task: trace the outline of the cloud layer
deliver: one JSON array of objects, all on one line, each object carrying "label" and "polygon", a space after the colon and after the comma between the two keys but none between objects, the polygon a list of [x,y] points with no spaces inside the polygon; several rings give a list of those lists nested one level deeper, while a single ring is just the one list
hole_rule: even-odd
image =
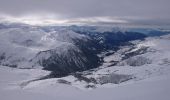
[{"label": "cloud layer", "polygon": [[[16,18],[21,18],[25,19],[34,18],[34,20],[37,20],[37,18],[45,19],[49,21],[50,22],[49,20],[61,20],[61,24],[64,20],[64,22],[72,23],[70,22],[79,23],[98,23],[96,22],[105,23],[128,23],[126,22],[134,23],[138,23],[147,24],[151,23],[156,24],[170,24],[170,8],[169,3],[170,5],[170,0],[0,0],[0,11],[1,15],[6,15]],[[26,16],[28,17],[30,18],[26,18]]]}]

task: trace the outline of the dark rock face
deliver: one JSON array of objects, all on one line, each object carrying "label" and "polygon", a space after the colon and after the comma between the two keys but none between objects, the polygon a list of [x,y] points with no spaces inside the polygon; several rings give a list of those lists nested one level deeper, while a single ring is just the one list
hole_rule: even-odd
[{"label": "dark rock face", "polygon": [[[69,47],[69,49],[68,50],[64,50],[64,48],[57,48],[52,50],[44,51],[43,51],[38,54],[37,54],[36,58],[33,58],[38,60],[37,62],[42,66],[43,66],[45,70],[53,71],[50,77],[57,77],[64,76],[77,71],[82,71],[98,67],[100,65],[100,61],[99,57],[92,52],[88,49],[86,48],[82,48],[80,49],[74,46],[73,47]],[[44,57],[46,58],[43,58]]]},{"label": "dark rock face", "polygon": [[98,79],[100,84],[112,83],[117,84],[127,81],[134,78],[133,76],[129,75],[116,74],[112,73],[112,74],[105,76],[103,76]]},{"label": "dark rock face", "polygon": [[1,62],[1,61],[5,59],[5,53],[2,53],[0,56],[0,64]]},{"label": "dark rock face", "polygon": [[135,66],[133,67],[137,66],[141,66],[147,64],[151,64],[152,62],[150,59],[140,56],[136,57],[133,57],[127,60],[126,63],[130,66]]}]

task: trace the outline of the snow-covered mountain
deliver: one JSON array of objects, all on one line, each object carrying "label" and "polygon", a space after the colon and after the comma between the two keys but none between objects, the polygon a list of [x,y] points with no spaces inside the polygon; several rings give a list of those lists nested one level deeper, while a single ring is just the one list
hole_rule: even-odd
[{"label": "snow-covered mountain", "polygon": [[[10,97],[6,97],[7,94],[14,95],[14,98],[18,98],[17,93],[21,93],[21,99],[26,96],[33,95],[40,99],[48,99],[43,95],[47,95],[52,100],[57,98],[66,100],[71,99],[79,100],[81,96],[84,97],[89,96],[89,99],[103,99],[107,96],[108,100],[112,100],[114,98],[118,100],[125,100],[128,98],[134,100],[140,95],[146,95],[146,92],[151,94],[147,97],[152,98],[153,95],[158,95],[153,100],[159,100],[165,96],[164,100],[168,100],[170,89],[168,87],[170,72],[170,31],[162,29],[140,28],[126,28],[94,26],[33,26],[22,24],[6,24],[2,23],[0,26],[0,79],[1,77],[0,86],[0,98],[2,97],[7,99],[11,99]],[[111,93],[122,93],[123,91],[127,92],[125,96],[118,96],[114,94],[108,95]],[[98,98],[94,96],[90,96],[90,93],[95,94],[102,94]],[[133,88],[137,97],[126,91],[131,91]],[[156,90],[148,90],[149,87]],[[92,92],[87,90],[92,89]],[[145,100],[151,100],[146,98],[145,98]],[[141,92],[138,91],[142,88]],[[67,97],[63,96],[67,94]],[[74,94],[74,97],[70,96]],[[41,96],[45,98],[39,98]]]},{"label": "snow-covered mountain", "polygon": [[92,68],[97,67],[98,61],[100,59],[96,59],[92,60],[97,63],[95,64],[90,64],[94,62],[92,62],[87,59],[91,59],[87,57],[95,58],[98,56],[91,54],[93,55],[88,56],[77,46],[76,45],[75,40],[79,40],[79,42],[83,43],[89,40],[89,37],[81,34],[76,33],[71,30],[68,30],[64,28],[56,29],[50,29],[49,32],[44,31],[42,28],[38,27],[26,26],[22,26],[8,27],[8,25],[6,25],[6,27],[0,29],[0,60],[0,64],[6,66],[21,68],[36,68],[40,67],[53,71],[64,73],[68,73],[80,70],[84,70]]}]

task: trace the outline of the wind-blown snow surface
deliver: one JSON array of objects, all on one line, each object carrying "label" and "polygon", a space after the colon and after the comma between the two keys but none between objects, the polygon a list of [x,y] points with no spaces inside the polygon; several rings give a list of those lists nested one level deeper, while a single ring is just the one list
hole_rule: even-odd
[{"label": "wind-blown snow surface", "polygon": [[[111,100],[169,100],[170,98],[170,48],[170,35],[164,35],[166,36],[147,38],[143,41],[131,41],[135,45],[132,47],[128,46],[124,47],[113,54],[105,57],[104,60],[104,64],[99,68],[94,69],[90,74],[85,75],[85,77],[99,79],[104,76],[104,77],[111,74],[114,75],[129,75],[133,76],[132,79],[116,84],[110,83],[102,84],[87,83],[86,81],[78,81],[75,77],[71,75],[66,77],[60,78],[55,78],[43,80],[36,80],[44,76],[49,74],[49,72],[38,69],[21,69],[11,68],[4,66],[0,66],[0,99],[3,100],[46,100],[48,99],[53,100],[104,100],[102,99]],[[139,55],[134,55],[136,56],[131,55],[131,57],[127,59],[123,59],[125,55],[132,54],[138,51]],[[84,87],[88,85],[94,85],[97,89],[88,89]],[[118,61],[118,64],[113,66],[111,62]],[[143,61],[147,61],[147,63],[143,63]],[[146,47],[148,49],[142,49]],[[146,51],[144,52],[140,50]]]},{"label": "wind-blown snow surface", "polygon": [[[47,80],[43,82],[36,82],[36,84],[30,88],[23,88],[19,87],[19,82],[30,78],[31,79],[45,73],[43,71],[39,71],[36,69],[32,70],[24,69],[26,70],[12,69],[7,67],[1,66],[0,69],[0,80],[1,78],[0,85],[0,99],[3,100],[55,100],[101,100],[105,99],[106,100],[169,100],[170,96],[170,86],[169,88],[170,80],[170,75],[165,75],[152,78],[141,81],[138,81],[134,83],[125,84],[121,84],[114,87],[108,87],[110,88],[103,87],[92,90],[88,90],[84,91],[85,90],[80,90],[69,85],[61,84],[57,83],[51,84],[47,84],[53,81],[56,81],[53,79]],[[38,73],[36,72],[40,73],[32,76],[32,74]]]}]

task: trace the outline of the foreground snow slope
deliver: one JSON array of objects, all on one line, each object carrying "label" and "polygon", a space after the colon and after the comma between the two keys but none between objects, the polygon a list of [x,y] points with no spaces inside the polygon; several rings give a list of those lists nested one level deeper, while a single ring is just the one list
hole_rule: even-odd
[{"label": "foreground snow slope", "polygon": [[[105,100],[155,100],[169,100],[170,96],[170,86],[169,88],[170,80],[170,75],[165,75],[152,78],[141,81],[136,82],[127,84],[121,84],[114,87],[104,88],[98,88],[93,90],[89,90],[83,91],[73,87],[70,85],[66,85],[57,83],[53,84],[44,83],[44,85],[40,85],[30,88],[24,89],[20,87],[19,88],[17,83],[23,81],[27,79],[31,79],[37,77],[38,77],[47,72],[39,71],[36,69],[29,71],[31,70],[25,69],[25,70],[21,72],[20,70],[16,69],[12,69],[7,67],[1,66],[0,71],[0,80],[1,78],[0,85],[0,99],[3,100],[54,100]],[[32,76],[33,72],[35,74],[35,72],[38,73],[36,72],[40,73]]]}]

